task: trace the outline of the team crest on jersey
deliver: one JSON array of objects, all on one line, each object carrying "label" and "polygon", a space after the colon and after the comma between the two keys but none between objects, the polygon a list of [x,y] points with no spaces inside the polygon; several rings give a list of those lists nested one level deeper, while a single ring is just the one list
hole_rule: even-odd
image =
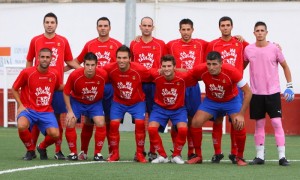
[{"label": "team crest on jersey", "polygon": [[198,48],[197,47],[197,45],[194,45],[194,49]]},{"label": "team crest on jersey", "polygon": [[101,84],[100,83],[100,81],[97,81],[97,85]]},{"label": "team crest on jersey", "polygon": [[177,82],[176,85],[179,86],[180,84],[180,82]]},{"label": "team crest on jersey", "polygon": [[131,79],[136,80],[136,77],[134,76],[131,77],[133,78]]},{"label": "team crest on jersey", "polygon": [[157,48],[154,46],[151,48],[154,50]]},{"label": "team crest on jersey", "polygon": [[222,82],[225,84],[226,82],[226,80],[224,78]]},{"label": "team crest on jersey", "polygon": [[114,46],[110,45],[109,49],[113,49],[113,47]]},{"label": "team crest on jersey", "polygon": [[237,43],[234,45],[239,46],[239,44]]},{"label": "team crest on jersey", "polygon": [[52,82],[52,78],[49,78],[49,82],[51,83]]},{"label": "team crest on jersey", "polygon": [[57,46],[60,46],[60,43],[57,43]]}]

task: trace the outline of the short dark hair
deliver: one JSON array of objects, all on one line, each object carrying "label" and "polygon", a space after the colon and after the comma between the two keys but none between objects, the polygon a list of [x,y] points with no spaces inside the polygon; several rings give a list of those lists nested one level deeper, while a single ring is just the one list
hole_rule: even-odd
[{"label": "short dark hair", "polygon": [[107,17],[101,17],[97,20],[97,24],[96,24],[98,27],[98,22],[101,21],[108,21],[110,27],[111,24],[110,21]]},{"label": "short dark hair", "polygon": [[259,21],[255,23],[254,29],[254,31],[256,27],[259,26],[265,26],[266,31],[267,30],[267,26],[265,22]]},{"label": "short dark hair", "polygon": [[44,23],[46,18],[49,17],[53,17],[55,20],[57,25],[58,23],[57,17],[54,13],[50,12],[48,13],[44,16],[43,23]]},{"label": "short dark hair", "polygon": [[164,62],[171,61],[174,66],[176,66],[176,62],[174,56],[173,56],[169,54],[162,56],[160,61],[161,65],[163,61]]},{"label": "short dark hair", "polygon": [[123,45],[119,47],[116,52],[116,56],[118,53],[119,52],[127,52],[130,59],[131,55],[131,53],[130,48],[125,45]]},{"label": "short dark hair", "polygon": [[84,62],[85,64],[86,60],[94,60],[96,63],[97,65],[98,60],[97,56],[92,52],[87,52],[84,57]]},{"label": "short dark hair", "polygon": [[181,26],[184,24],[188,24],[191,25],[192,29],[193,27],[193,21],[187,18],[183,19],[179,22],[179,27],[181,30]]},{"label": "short dark hair", "polygon": [[221,24],[221,22],[226,21],[230,21],[232,27],[233,23],[233,22],[231,18],[227,16],[224,16],[220,18],[219,21],[219,28]]},{"label": "short dark hair", "polygon": [[215,51],[210,51],[212,52],[209,52],[206,58],[208,60],[219,60],[217,61],[222,62],[221,54],[219,52]]},{"label": "short dark hair", "polygon": [[48,48],[42,48],[39,50],[39,54],[42,52],[50,52],[50,54],[52,54],[52,50]]}]

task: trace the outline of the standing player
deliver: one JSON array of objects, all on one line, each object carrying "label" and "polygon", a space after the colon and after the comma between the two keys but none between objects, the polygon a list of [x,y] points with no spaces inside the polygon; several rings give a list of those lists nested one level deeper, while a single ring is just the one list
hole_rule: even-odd
[{"label": "standing player", "polygon": [[[196,65],[200,64],[203,60],[207,44],[207,42],[201,39],[196,39],[192,38],[192,34],[194,30],[193,26],[193,22],[189,19],[182,19],[179,23],[179,31],[181,35],[180,39],[173,40],[167,43],[168,52],[175,57],[176,63],[176,68],[182,68],[188,71],[193,69]],[[190,126],[191,120],[196,112],[198,107],[201,103],[201,93],[199,84],[198,83],[194,86],[186,88],[185,99],[185,105],[187,109],[189,121],[188,122],[188,126]],[[190,129],[187,136],[188,146],[188,160],[195,156],[194,151]],[[174,143],[177,135],[176,131],[172,126],[171,135]]]},{"label": "standing player", "polygon": [[[13,85],[12,90],[13,95],[18,104],[18,126],[18,133],[27,150],[24,160],[31,160],[36,157],[35,150],[35,146],[30,131],[35,123],[39,129],[46,138],[37,146],[37,149],[40,154],[40,159],[44,160],[48,159],[46,148],[55,142],[59,137],[59,131],[58,126],[51,104],[54,91],[59,89],[62,90],[63,86],[59,86],[61,81],[57,71],[49,67],[52,57],[51,50],[47,48],[43,48],[39,50],[38,59],[39,63],[36,67],[32,67],[22,70]],[[19,93],[19,89],[21,89],[21,94]]]},{"label": "standing player", "polygon": [[[139,40],[140,41],[133,40],[130,45],[130,49],[132,54],[132,61],[138,63],[142,65],[149,70],[149,69],[154,68],[158,69],[159,67],[160,69],[160,60],[163,55],[166,54],[166,47],[164,41],[157,39],[152,36],[152,31],[154,30],[153,19],[149,17],[144,17],[141,21],[140,28],[142,35]],[[151,112],[154,101],[154,92],[155,88],[154,83],[150,82],[148,83],[143,83],[143,90],[146,96],[146,104],[148,116]],[[149,158],[149,161],[151,161],[157,157],[155,151],[155,149],[151,146],[150,145],[150,150],[148,154]]]},{"label": "standing player", "polygon": [[253,93],[253,96],[250,103],[250,118],[256,120],[256,124],[254,138],[257,154],[253,161],[249,163],[252,165],[265,164],[264,156],[265,150],[264,146],[265,142],[265,126],[266,120],[265,116],[266,112],[270,116],[272,125],[274,129],[276,143],[279,156],[279,165],[284,166],[290,165],[285,156],[285,136],[281,119],[282,116],[281,111],[280,87],[278,69],[278,64],[280,64],[283,69],[287,83],[286,88],[287,88],[284,92],[284,97],[287,102],[293,101],[294,96],[291,73],[288,65],[280,49],[275,45],[266,40],[266,37],[268,33],[267,26],[264,22],[257,22],[254,27],[254,34],[256,38],[256,42],[246,47],[245,52],[245,68],[250,62],[250,77],[251,89]]},{"label": "standing player", "polygon": [[110,140],[110,147],[112,148],[112,152],[107,160],[110,162],[118,161],[120,157],[119,152],[119,145],[120,137],[119,130],[120,122],[123,118],[126,112],[131,114],[135,121],[135,129],[136,151],[136,158],[137,162],[145,163],[147,162],[143,154],[144,150],[145,136],[145,127],[144,123],[145,115],[145,95],[142,90],[142,82],[149,81],[150,79],[150,74],[146,68],[134,62],[130,62],[131,60],[131,55],[130,50],[127,46],[123,45],[116,51],[117,62],[106,65],[104,68],[108,73],[108,75],[114,89],[114,93],[110,117],[111,117],[109,138]]},{"label": "standing player", "polygon": [[[79,68],[78,64],[72,61],[73,57],[71,51],[68,40],[64,37],[59,35],[55,33],[58,24],[57,17],[54,13],[47,13],[44,17],[43,23],[45,31],[43,34],[36,36],[31,40],[27,56],[27,60],[26,67],[32,67],[34,62],[35,66],[39,65],[38,56],[39,50],[45,47],[51,49],[52,53],[52,59],[50,65],[56,69],[59,74],[61,82],[59,83],[61,84],[63,83],[64,71],[64,63],[68,64],[71,68]],[[55,144],[56,144],[55,153],[55,159],[64,160],[62,159],[66,159],[61,151],[61,146],[63,130],[60,120],[60,114],[66,113],[66,109],[65,104],[63,100],[63,96],[62,91],[55,91],[53,98],[52,104],[57,121],[59,126],[60,136],[58,140]],[[36,125],[31,131],[33,139],[34,144],[36,144],[39,135],[39,131]]]},{"label": "standing player", "polygon": [[[174,57],[170,55],[166,55],[161,58],[161,75],[159,75],[156,70],[152,75],[154,79],[153,81],[156,85],[155,94],[155,103],[153,107],[153,110],[150,116],[148,131],[151,145],[153,145],[157,151],[158,151],[159,155],[156,159],[152,160],[152,163],[165,163],[169,162],[169,160],[163,146],[161,138],[158,132],[160,127],[165,127],[170,119],[173,125],[177,127],[178,134],[174,143],[174,149],[172,155],[171,162],[178,164],[185,164],[181,156],[181,152],[186,140],[188,128],[187,127],[187,123],[188,121],[186,109],[184,102],[185,94],[181,93],[185,91],[187,86],[189,85],[187,73],[183,74],[179,72],[175,72],[175,68],[176,64]],[[195,80],[193,85],[199,82]]]},{"label": "standing player", "polygon": [[[245,41],[241,42],[238,38],[232,36],[231,33],[233,27],[233,23],[230,17],[225,16],[219,19],[219,29],[221,32],[221,37],[214,40],[210,42],[207,48],[207,52],[216,51],[220,53],[223,61],[223,63],[227,63],[237,68],[243,76],[243,60],[244,48],[249,44]],[[233,165],[237,163],[236,156],[243,157],[244,150],[246,138],[246,129],[244,128],[238,131],[234,128],[231,122],[231,152],[228,157],[232,161]],[[212,163],[219,163],[224,156],[222,152],[221,146],[222,136],[222,125],[223,117],[219,117],[213,124],[213,133],[212,131],[213,144],[215,152],[211,160]],[[239,88],[239,96],[242,102],[243,94]]]},{"label": "standing player", "polygon": [[[116,61],[116,50],[122,45],[120,42],[109,36],[109,33],[111,29],[111,25],[110,20],[106,17],[102,17],[97,20],[96,26],[97,24],[98,37],[91,40],[87,42],[79,55],[76,59],[74,60],[80,64],[83,62],[85,54],[88,52],[93,52],[97,56],[98,60],[97,68],[101,68],[108,64]],[[89,142],[92,136],[94,125],[87,120],[82,127],[81,138],[81,151],[78,155],[79,160],[87,160],[87,155]],[[113,94],[113,89],[110,83],[105,85],[103,101],[103,106],[105,114],[106,128],[106,134],[109,145],[109,135],[108,137],[109,132],[110,110]],[[109,148],[109,153],[111,153],[111,148]]]},{"label": "standing player", "polygon": [[[203,101],[203,103],[199,106],[198,110],[193,118],[191,128],[192,135],[197,157],[190,160],[186,163],[191,164],[202,163],[202,154],[201,150],[199,151],[201,147],[202,138],[200,130],[205,122],[213,118],[215,121],[220,115],[223,116],[227,114],[231,117],[233,125],[236,130],[240,130],[244,128],[244,115],[247,108],[249,104],[252,94],[250,89],[247,83],[243,79],[242,74],[235,68],[227,63],[222,63],[221,53],[214,51],[208,53],[206,63],[196,67],[192,70],[191,74],[194,78],[203,80],[206,88],[206,97]],[[248,165],[243,158],[244,157],[236,156],[237,165],[242,166]],[[244,98],[242,104],[239,98],[238,86],[240,87],[244,94]]]},{"label": "standing player", "polygon": [[95,142],[94,161],[104,161],[103,157],[101,153],[102,148],[106,135],[106,129],[102,101],[104,90],[105,83],[109,80],[108,79],[106,71],[97,67],[97,56],[91,52],[88,52],[84,57],[84,68],[77,69],[70,74],[66,84],[64,88],[64,98],[68,112],[66,118],[67,123],[66,132],[66,136],[71,153],[68,157],[69,160],[78,160],[77,151],[77,136],[75,127],[77,118],[80,118],[81,114],[90,119],[92,119],[96,127],[95,136]]}]

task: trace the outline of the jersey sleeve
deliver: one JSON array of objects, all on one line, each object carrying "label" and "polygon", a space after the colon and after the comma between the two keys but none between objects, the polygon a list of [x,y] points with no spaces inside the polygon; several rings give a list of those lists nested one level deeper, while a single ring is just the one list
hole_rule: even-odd
[{"label": "jersey sleeve", "polygon": [[64,61],[72,61],[73,59],[72,51],[71,50],[70,45],[67,39],[65,39],[65,41],[66,47],[65,45]]},{"label": "jersey sleeve", "polygon": [[77,59],[80,64],[83,62],[83,59],[88,50],[87,51],[88,47],[87,49],[87,43],[86,43],[81,52],[78,56]]},{"label": "jersey sleeve", "polygon": [[12,87],[13,89],[17,90],[24,86],[25,85],[27,81],[27,77],[25,71],[25,70],[26,69],[22,70],[17,78],[14,83]]},{"label": "jersey sleeve", "polygon": [[32,62],[34,60],[35,56],[35,38],[33,38],[30,43],[27,55],[26,60]]},{"label": "jersey sleeve", "polygon": [[69,95],[70,95],[70,94],[72,90],[72,85],[74,84],[73,79],[73,78],[75,74],[73,73],[76,71],[73,71],[69,76],[63,90],[64,94]]}]

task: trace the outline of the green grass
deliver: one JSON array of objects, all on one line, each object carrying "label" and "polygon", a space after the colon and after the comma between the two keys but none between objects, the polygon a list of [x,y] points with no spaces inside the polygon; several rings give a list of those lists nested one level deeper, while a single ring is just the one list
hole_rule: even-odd
[{"label": "green grass", "polygon": [[[298,179],[300,166],[300,136],[290,136],[286,137],[286,151],[287,157],[291,162],[291,166],[287,167],[282,167],[278,165],[278,160],[277,149],[275,145],[275,141],[273,136],[266,136],[266,160],[277,160],[275,161],[267,161],[265,165],[261,166],[254,166],[238,167],[229,162],[227,156],[229,152],[230,144],[230,138],[227,134],[223,136],[223,150],[225,157],[223,161],[219,164],[211,164],[209,161],[213,153],[212,141],[210,133],[205,133],[203,137],[203,154],[205,161],[203,164],[192,165],[162,164],[141,164],[133,162],[106,163],[96,163],[91,160],[93,156],[93,148],[94,144],[92,138],[88,156],[90,160],[86,161],[58,161],[53,159],[54,151],[54,146],[48,147],[48,155],[50,159],[46,161],[35,159],[31,161],[25,161],[20,158],[25,154],[25,148],[18,136],[17,128],[0,128],[0,141],[1,145],[0,152],[0,179],[87,179],[100,179],[104,178],[111,179],[178,179],[182,180],[187,179],[270,179]],[[121,132],[121,138],[120,149],[121,157],[120,161],[132,161],[135,150],[134,135],[132,132]],[[248,135],[245,153],[245,158],[249,160],[253,159],[255,155],[255,149],[253,139],[253,135]],[[172,148],[170,134],[161,134],[166,151]],[[14,170],[18,168],[29,168],[38,167],[42,165],[53,165],[57,166],[43,168],[26,170],[7,173],[2,172],[9,170]],[[65,156],[69,153],[65,138],[62,146]],[[106,159],[107,156],[107,146],[104,146],[102,153]],[[182,154],[184,159],[186,159],[186,145]],[[146,150],[149,147],[147,139]]]}]

